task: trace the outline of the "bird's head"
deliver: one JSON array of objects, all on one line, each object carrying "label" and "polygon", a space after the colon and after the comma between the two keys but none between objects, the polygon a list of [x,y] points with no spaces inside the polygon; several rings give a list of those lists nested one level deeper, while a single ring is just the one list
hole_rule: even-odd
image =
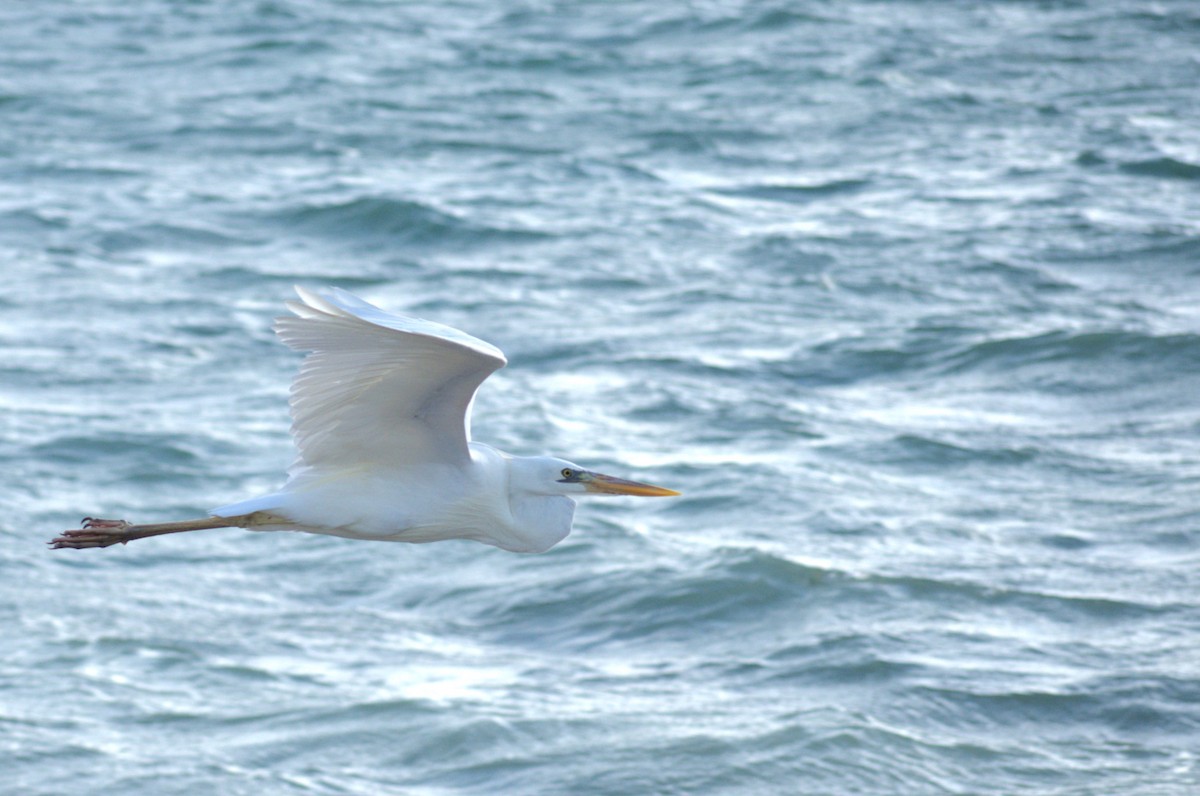
[{"label": "bird's head", "polygon": [[569,461],[551,457],[530,457],[519,460],[514,477],[519,487],[536,494],[555,495],[593,494],[604,495],[629,495],[649,497],[676,496],[681,493],[670,489],[589,471]]}]

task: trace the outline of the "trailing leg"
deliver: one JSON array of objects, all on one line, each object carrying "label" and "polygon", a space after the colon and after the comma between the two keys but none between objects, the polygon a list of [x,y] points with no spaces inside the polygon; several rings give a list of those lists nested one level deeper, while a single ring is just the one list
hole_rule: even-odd
[{"label": "trailing leg", "polygon": [[65,531],[48,543],[52,549],[71,548],[75,549],[100,548],[153,536],[224,527],[252,527],[265,523],[267,512],[255,512],[250,514],[231,517],[210,516],[202,519],[139,525],[134,525],[122,520],[105,520],[93,518],[84,518],[82,529]]}]

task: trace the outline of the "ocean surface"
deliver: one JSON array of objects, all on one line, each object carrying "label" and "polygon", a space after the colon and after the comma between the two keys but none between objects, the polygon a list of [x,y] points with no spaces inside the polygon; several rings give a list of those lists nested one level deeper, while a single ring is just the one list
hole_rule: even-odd
[{"label": "ocean surface", "polygon": [[[230,795],[375,794],[1013,794],[1170,796],[1200,793],[1200,7],[1193,0],[584,2],[313,0],[50,0],[0,4],[0,794]],[[47,550],[45,541],[89,515],[146,522],[202,516],[208,508],[278,488],[292,456],[285,398],[299,360],[269,330],[294,285],[344,287],[381,306],[454,325],[503,348],[511,364],[486,383],[475,406],[475,437],[517,454],[555,453],[593,468],[682,489],[681,499],[583,501],[571,537],[543,556],[519,556],[465,541],[416,546],[232,529],[153,539],[101,551]]]}]

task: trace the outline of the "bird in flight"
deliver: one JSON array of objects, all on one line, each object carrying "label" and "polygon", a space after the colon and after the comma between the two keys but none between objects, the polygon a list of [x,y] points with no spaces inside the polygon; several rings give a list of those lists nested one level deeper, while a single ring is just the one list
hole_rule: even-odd
[{"label": "bird in flight", "polygon": [[589,471],[571,462],[547,456],[516,457],[470,439],[471,406],[479,385],[508,361],[497,347],[449,326],[384,311],[339,288],[317,293],[297,286],[300,301],[286,302],[293,315],[277,318],[274,329],[285,345],[308,353],[290,390],[291,430],[299,453],[282,490],[217,508],[203,519],[137,525],[121,520],[84,519],[82,529],[64,531],[49,543],[52,548],[101,548],[151,536],[222,527],[299,531],[358,539],[421,543],[467,538],[513,552],[544,553],[570,533],[577,494],[675,496],[677,491]]}]

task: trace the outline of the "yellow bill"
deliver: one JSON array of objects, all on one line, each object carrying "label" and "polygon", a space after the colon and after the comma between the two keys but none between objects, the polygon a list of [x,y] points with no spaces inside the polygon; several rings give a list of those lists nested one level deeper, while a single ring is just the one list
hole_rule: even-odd
[{"label": "yellow bill", "polygon": [[644,496],[649,497],[680,496],[680,492],[666,488],[639,482],[591,472],[581,472],[578,478],[588,492],[604,494]]}]

